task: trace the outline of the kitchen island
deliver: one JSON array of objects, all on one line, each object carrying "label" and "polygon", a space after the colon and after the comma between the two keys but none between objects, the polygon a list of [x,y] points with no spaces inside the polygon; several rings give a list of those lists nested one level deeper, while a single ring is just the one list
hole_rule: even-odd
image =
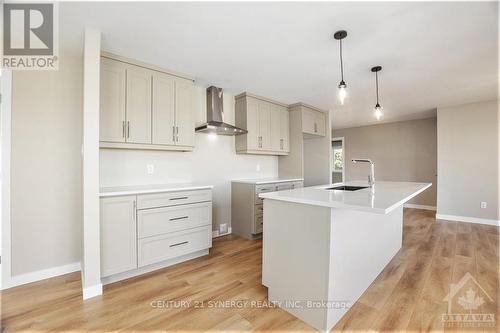
[{"label": "kitchen island", "polygon": [[[430,187],[432,183],[394,182],[377,182],[370,188],[366,182],[348,182],[343,184],[317,186],[260,194],[264,201],[263,250],[262,282],[268,289],[268,299],[276,305],[319,330],[329,331],[349,309],[374,280],[402,246],[403,212],[403,204]],[[355,186],[364,188],[353,191],[328,189],[340,186]]]}]

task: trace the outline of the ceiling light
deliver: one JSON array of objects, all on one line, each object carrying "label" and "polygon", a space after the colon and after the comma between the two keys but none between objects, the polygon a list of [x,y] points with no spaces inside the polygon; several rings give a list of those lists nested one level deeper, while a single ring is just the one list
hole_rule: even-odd
[{"label": "ceiling light", "polygon": [[340,64],[341,76],[341,80],[338,86],[338,94],[337,92],[338,101],[340,105],[344,105],[347,97],[347,86],[344,80],[343,60],[343,56],[342,41],[347,35],[347,32],[344,30],[339,30],[341,31],[337,31],[334,35],[334,39],[339,40],[340,50]]},{"label": "ceiling light", "polygon": [[378,72],[382,70],[382,67],[380,66],[374,66],[376,67],[372,67],[370,71],[375,72],[376,78],[376,104],[374,110],[374,114],[377,120],[380,120],[383,116],[383,109],[379,103],[379,95],[378,76]]}]

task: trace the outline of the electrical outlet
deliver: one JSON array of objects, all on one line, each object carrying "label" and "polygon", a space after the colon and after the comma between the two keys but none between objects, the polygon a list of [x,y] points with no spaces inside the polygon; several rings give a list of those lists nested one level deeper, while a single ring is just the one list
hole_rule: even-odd
[{"label": "electrical outlet", "polygon": [[228,232],[228,227],[227,223],[224,223],[219,226],[219,233],[220,235],[227,234]]},{"label": "electrical outlet", "polygon": [[260,172],[260,164],[257,164],[256,167],[256,171],[259,172]]},{"label": "electrical outlet", "polygon": [[154,174],[154,165],[152,164],[148,164],[147,167],[147,174],[151,175]]},{"label": "electrical outlet", "polygon": [[482,209],[486,209],[487,207],[487,202],[481,202],[480,206]]}]

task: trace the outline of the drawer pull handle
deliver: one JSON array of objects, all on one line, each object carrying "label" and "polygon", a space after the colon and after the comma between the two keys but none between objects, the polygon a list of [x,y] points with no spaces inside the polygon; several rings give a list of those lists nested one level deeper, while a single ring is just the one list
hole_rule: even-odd
[{"label": "drawer pull handle", "polygon": [[174,247],[186,244],[190,243],[188,242],[190,241],[185,241],[183,242],[182,242],[170,245],[169,247]]},{"label": "drawer pull handle", "polygon": [[179,200],[188,199],[187,195],[186,197],[181,197],[171,198],[168,200]]},{"label": "drawer pull handle", "polygon": [[169,221],[173,221],[178,220],[186,219],[189,217],[187,216],[184,216],[180,217],[170,218]]}]

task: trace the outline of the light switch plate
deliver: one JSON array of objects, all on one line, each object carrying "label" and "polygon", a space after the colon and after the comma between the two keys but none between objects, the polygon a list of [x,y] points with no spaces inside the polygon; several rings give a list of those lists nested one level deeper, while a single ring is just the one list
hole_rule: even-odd
[{"label": "light switch plate", "polygon": [[481,202],[480,208],[481,207],[482,209],[486,209],[487,207],[487,202]]},{"label": "light switch plate", "polygon": [[151,175],[154,174],[154,165],[152,164],[148,164],[147,167],[147,174]]}]

